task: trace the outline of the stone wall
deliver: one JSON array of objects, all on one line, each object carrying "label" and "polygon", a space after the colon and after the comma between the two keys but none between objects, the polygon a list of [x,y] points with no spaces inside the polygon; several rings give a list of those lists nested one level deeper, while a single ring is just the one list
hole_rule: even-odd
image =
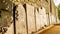
[{"label": "stone wall", "polygon": [[[15,0],[13,2],[15,5],[18,5],[18,6],[16,10],[18,15],[17,18],[15,26],[16,25],[16,34],[33,34],[34,32],[44,29],[46,27],[48,26],[55,23],[56,20],[56,16],[54,14],[56,14],[56,12],[54,12],[56,8],[55,7],[54,3],[52,5],[50,5],[50,0],[35,0],[35,1],[34,0]],[[7,31],[12,33],[11,31]],[[52,3],[53,1],[51,1]],[[54,18],[52,19],[52,18]],[[51,8],[52,8],[52,9]],[[53,20],[54,19],[54,20]]]}]

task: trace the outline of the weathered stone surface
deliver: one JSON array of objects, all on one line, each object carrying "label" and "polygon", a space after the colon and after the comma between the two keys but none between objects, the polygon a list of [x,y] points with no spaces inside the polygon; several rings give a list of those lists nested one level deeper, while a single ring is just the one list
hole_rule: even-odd
[{"label": "weathered stone surface", "polygon": [[39,13],[40,19],[41,27],[45,26],[43,25],[48,25],[47,21],[47,17],[46,12],[44,7],[41,8],[43,9],[39,8]]},{"label": "weathered stone surface", "polygon": [[54,15],[50,14],[50,24],[52,24],[56,23],[56,17]]},{"label": "weathered stone surface", "polygon": [[12,23],[5,34],[14,34],[14,32],[13,23]]},{"label": "weathered stone surface", "polygon": [[41,27],[40,17],[38,11],[36,9],[36,22],[37,32]]},{"label": "weathered stone surface", "polygon": [[37,30],[38,30],[42,27],[44,27],[44,25],[49,25],[48,18],[48,17],[46,13],[45,8],[42,7],[42,9],[40,8],[38,8],[38,12],[36,9],[36,22]]},{"label": "weathered stone surface", "polygon": [[[50,19],[50,24],[54,24],[56,22],[56,8],[53,2],[53,0],[51,0],[51,5],[50,5],[50,0],[45,0],[43,1],[43,0],[7,0],[5,1],[5,0],[4,1],[3,0],[0,1],[0,10],[2,8],[2,9],[5,9],[9,11],[12,11],[12,2],[16,5],[20,4],[17,8],[18,13],[19,14],[18,17],[17,16],[18,20],[17,20],[15,25],[16,25],[16,34],[27,34],[27,28],[26,28],[26,19],[27,19],[27,25],[28,25],[28,34],[31,34],[32,32],[36,31],[36,26],[38,31],[41,27],[44,27],[44,25],[49,25],[49,21],[48,20]],[[0,24],[2,24],[0,26],[8,27],[7,26],[4,26],[4,25],[9,25],[10,27],[9,26],[7,32],[5,34],[14,34],[13,30],[15,30],[13,29],[13,23],[12,24],[11,23],[9,23],[10,22],[10,16],[9,16],[9,13],[4,13],[5,11],[4,11],[3,14],[2,14],[3,16],[2,16],[3,18],[0,18]],[[38,8],[38,7],[43,7],[43,8],[39,8],[39,10],[36,10],[36,18],[35,18],[35,14],[34,14],[34,6]],[[26,4],[27,3],[27,5],[24,10],[24,7],[22,6],[23,4]],[[27,16],[26,16],[25,10],[27,8],[26,12],[27,12]],[[50,14],[48,19],[48,14],[45,13],[49,13]],[[31,5],[33,5],[32,7]],[[6,15],[8,15],[8,17]],[[37,20],[35,21],[35,19]],[[51,12],[49,13],[49,12]],[[4,14],[6,14],[4,15]],[[8,23],[7,22],[8,21]],[[22,4],[22,5],[21,4]],[[30,5],[29,5],[30,4]],[[51,14],[50,13],[51,13]],[[8,18],[9,17],[9,18]],[[26,18],[27,17],[27,18]],[[4,18],[4,19],[3,19]],[[6,19],[5,19],[6,18]],[[6,22],[6,23],[5,23]],[[36,22],[36,23],[35,23]],[[2,25],[3,24],[3,25]],[[10,25],[11,24],[11,25]]]},{"label": "weathered stone surface", "polygon": [[28,4],[26,4],[27,6],[26,5],[27,9],[27,16],[28,28],[28,33],[30,34],[35,31],[35,22],[34,11],[34,7]]},{"label": "weathered stone surface", "polygon": [[26,17],[25,10],[23,6],[24,5],[19,4],[21,5],[18,5],[17,9],[18,13],[19,17],[18,15],[18,20],[16,22],[16,34],[27,34],[26,29]]},{"label": "weathered stone surface", "polygon": [[0,21],[0,27],[6,27],[10,26],[12,20],[11,17],[11,13],[10,13],[7,11],[5,11],[1,10],[0,16],[1,14]]}]

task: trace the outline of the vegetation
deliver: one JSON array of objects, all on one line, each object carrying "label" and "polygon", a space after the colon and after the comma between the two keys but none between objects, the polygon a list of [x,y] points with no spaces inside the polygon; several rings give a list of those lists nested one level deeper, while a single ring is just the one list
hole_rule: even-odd
[{"label": "vegetation", "polygon": [[58,8],[58,17],[60,21],[60,3],[57,8]]}]

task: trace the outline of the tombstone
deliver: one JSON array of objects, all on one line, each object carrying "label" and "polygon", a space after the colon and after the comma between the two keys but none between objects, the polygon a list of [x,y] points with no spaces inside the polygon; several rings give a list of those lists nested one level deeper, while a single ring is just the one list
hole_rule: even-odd
[{"label": "tombstone", "polygon": [[51,23],[49,24],[53,24],[56,23],[56,17],[55,16],[51,14],[50,17],[50,21]]},{"label": "tombstone", "polygon": [[53,24],[56,23],[56,16],[52,15],[52,22]]},{"label": "tombstone", "polygon": [[36,22],[37,32],[41,27],[42,26],[40,21],[39,10],[38,12],[36,8]]},{"label": "tombstone", "polygon": [[28,29],[28,33],[31,34],[31,33],[36,31],[35,23],[35,19],[34,10],[34,6],[32,6],[28,4],[26,4],[26,7],[27,11],[26,9],[27,13],[27,17]]},{"label": "tombstone", "polygon": [[24,5],[19,4],[16,10],[17,12],[18,10],[18,18],[17,16],[18,20],[16,20],[16,34],[27,34],[26,27],[26,17],[25,10],[23,6]]},{"label": "tombstone", "polygon": [[46,12],[44,7],[41,8],[39,8],[39,13],[40,19],[41,27],[45,27],[43,26],[48,25],[47,18],[48,20]]},{"label": "tombstone", "polygon": [[47,26],[50,25],[50,21],[49,14],[47,12],[46,14],[47,18],[46,16],[47,20]]}]

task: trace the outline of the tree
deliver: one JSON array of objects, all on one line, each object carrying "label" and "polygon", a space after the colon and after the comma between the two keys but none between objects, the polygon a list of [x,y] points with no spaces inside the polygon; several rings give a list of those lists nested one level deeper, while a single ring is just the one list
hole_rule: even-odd
[{"label": "tree", "polygon": [[57,8],[58,10],[58,17],[60,21],[60,3]]}]

